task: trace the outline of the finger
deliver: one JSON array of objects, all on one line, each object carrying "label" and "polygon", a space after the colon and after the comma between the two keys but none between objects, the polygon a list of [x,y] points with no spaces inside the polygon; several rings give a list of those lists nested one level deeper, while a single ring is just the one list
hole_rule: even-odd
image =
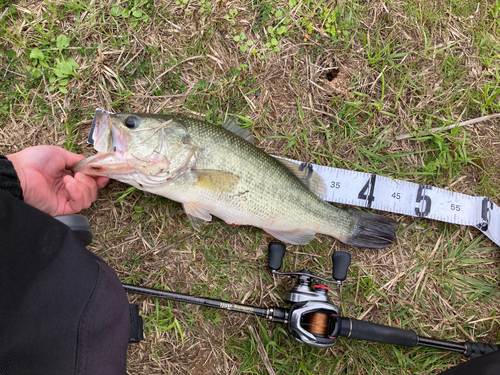
[{"label": "finger", "polygon": [[81,189],[84,194],[84,198],[85,202],[89,202],[88,206],[97,199],[98,186],[94,178],[88,176],[79,172],[75,174],[76,186]]},{"label": "finger", "polygon": [[81,206],[81,209],[85,209],[89,207],[92,203],[91,194],[87,185],[86,185],[82,182],[75,179],[75,181],[74,185],[80,192],[81,193],[79,205]]},{"label": "finger", "polygon": [[86,158],[84,155],[72,153],[62,148],[58,148],[60,153],[63,157],[65,161],[65,166],[66,168],[70,168],[74,165],[81,160]]},{"label": "finger", "polygon": [[69,195],[69,199],[66,203],[64,211],[64,214],[71,214],[79,212],[83,209],[83,193],[77,188],[76,184],[76,180],[70,176],[65,176],[66,183],[65,184],[65,188]]},{"label": "finger", "polygon": [[104,177],[100,176],[100,177],[95,178],[98,188],[102,188],[106,186],[109,181],[109,179],[108,177]]},{"label": "finger", "polygon": [[70,181],[66,185],[66,189],[69,195],[69,200],[67,203],[73,212],[72,213],[78,212],[90,206],[92,202],[91,197],[90,189],[86,184],[79,180],[70,176],[65,177],[66,181]]}]

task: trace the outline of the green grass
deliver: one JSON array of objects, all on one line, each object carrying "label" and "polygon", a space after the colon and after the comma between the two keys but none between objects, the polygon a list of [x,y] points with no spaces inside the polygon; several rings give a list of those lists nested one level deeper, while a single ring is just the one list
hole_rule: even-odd
[{"label": "green grass", "polygon": [[[80,0],[5,3],[0,9],[0,152],[9,153],[39,143],[53,144],[87,155],[95,153],[85,142],[94,110],[98,107],[117,112],[182,112],[221,125],[230,113],[255,134],[257,145],[272,154],[446,188],[466,194],[487,196],[498,202],[498,120],[433,133],[431,130],[500,111],[500,2],[496,0],[478,4],[460,0],[391,2],[271,0],[239,3],[181,0],[172,2],[126,1],[111,4]],[[324,235],[307,246],[289,246],[282,270],[291,271],[307,268],[324,278],[331,275],[331,255],[335,249],[351,251],[353,262],[340,297],[334,289],[330,295],[344,315],[416,330],[418,334],[451,341],[499,342],[499,284],[498,247],[474,229],[401,216],[397,246],[379,251],[352,249]],[[273,277],[267,270],[267,245],[272,238],[257,228],[231,227],[216,219],[196,235],[180,205],[112,181],[91,209],[85,211],[97,233],[91,249],[111,264],[125,282],[254,305],[284,305],[283,294],[293,285],[290,279]],[[148,341],[131,354],[128,365],[132,373],[200,373],[199,362],[207,375],[223,367],[227,373],[260,374],[267,373],[248,325],[254,325],[276,374],[434,374],[462,361],[459,355],[423,348],[406,348],[342,339],[333,348],[322,350],[301,345],[289,337],[285,327],[242,315],[139,297]],[[410,132],[411,138],[397,141],[397,136]]]}]

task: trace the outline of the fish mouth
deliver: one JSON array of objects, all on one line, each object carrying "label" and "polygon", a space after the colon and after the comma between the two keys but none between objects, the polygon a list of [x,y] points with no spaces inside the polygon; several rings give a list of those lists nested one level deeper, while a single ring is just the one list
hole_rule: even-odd
[{"label": "fish mouth", "polygon": [[130,172],[131,169],[127,161],[119,157],[114,151],[110,153],[99,153],[86,159],[80,161],[72,167],[72,172],[75,173],[79,172],[89,176],[104,176],[109,177],[112,175]]},{"label": "fish mouth", "polygon": [[90,176],[107,176],[130,172],[131,168],[125,157],[125,153],[127,148],[127,143],[126,135],[110,121],[110,114],[104,112],[96,114],[96,121],[92,136],[94,140],[94,149],[99,153],[86,159],[82,160],[72,167],[72,173],[80,172]]}]

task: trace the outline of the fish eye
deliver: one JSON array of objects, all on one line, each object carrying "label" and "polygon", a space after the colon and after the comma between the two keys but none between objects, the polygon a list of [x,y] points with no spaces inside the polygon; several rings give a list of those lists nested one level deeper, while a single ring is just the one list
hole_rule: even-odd
[{"label": "fish eye", "polygon": [[125,118],[125,124],[127,128],[132,129],[136,128],[138,126],[138,122],[139,122],[137,118],[133,116],[132,116]]}]

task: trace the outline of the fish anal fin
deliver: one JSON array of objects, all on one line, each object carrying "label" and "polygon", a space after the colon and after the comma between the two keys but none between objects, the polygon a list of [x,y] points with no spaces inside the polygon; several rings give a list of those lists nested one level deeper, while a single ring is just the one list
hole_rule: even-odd
[{"label": "fish anal fin", "polygon": [[212,217],[207,209],[206,209],[199,204],[194,202],[186,202],[188,203],[183,203],[183,207],[191,223],[195,230],[200,231],[205,221],[211,221]]},{"label": "fish anal fin", "polygon": [[275,230],[267,228],[261,228],[265,231],[273,236],[279,240],[289,244],[298,245],[305,245],[312,241],[315,237],[315,232],[309,230],[299,231],[283,231]]},{"label": "fish anal fin", "polygon": [[196,179],[196,185],[202,188],[214,191],[225,192],[233,192],[239,180],[238,176],[229,172],[214,170],[194,170],[191,172],[195,173]]},{"label": "fish anal fin", "polygon": [[298,164],[290,161],[281,159],[277,159],[298,179],[302,186],[318,197],[323,198],[326,193],[327,189],[326,185],[322,177],[318,173],[314,171],[312,165],[308,163],[302,163]]},{"label": "fish anal fin", "polygon": [[248,129],[243,128],[240,126],[235,118],[229,117],[223,126],[224,128],[239,137],[252,144],[255,144],[255,139],[252,134]]}]

